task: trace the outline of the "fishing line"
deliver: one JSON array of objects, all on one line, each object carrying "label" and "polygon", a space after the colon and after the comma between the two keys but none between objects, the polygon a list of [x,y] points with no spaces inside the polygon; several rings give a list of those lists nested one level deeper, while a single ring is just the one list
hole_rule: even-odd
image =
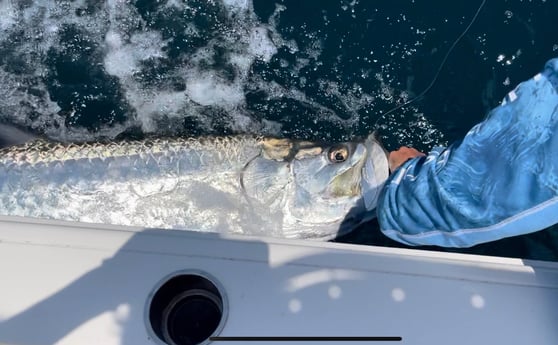
[{"label": "fishing line", "polygon": [[433,86],[437,80],[449,56],[455,47],[464,36],[469,30],[476,20],[485,4],[487,0],[483,0],[469,23],[462,33],[456,38],[448,50],[438,68],[430,84],[418,95],[402,104],[395,107],[380,116],[375,122],[373,127],[376,128],[380,120],[382,120],[386,116],[403,107],[413,103],[424,96]]}]

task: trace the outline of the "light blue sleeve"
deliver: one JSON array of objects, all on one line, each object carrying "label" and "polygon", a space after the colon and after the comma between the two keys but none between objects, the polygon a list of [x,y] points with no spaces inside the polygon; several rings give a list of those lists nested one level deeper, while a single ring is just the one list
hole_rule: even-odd
[{"label": "light blue sleeve", "polygon": [[485,121],[472,128],[462,141],[445,149],[439,148],[432,151],[428,156],[412,159],[404,164],[390,176],[380,197],[377,210],[381,231],[390,238],[409,245],[434,245],[446,247],[468,247],[482,243],[541,230],[558,222],[558,59],[552,59],[546,65],[543,72],[524,82],[508,94],[500,106],[492,110]]}]

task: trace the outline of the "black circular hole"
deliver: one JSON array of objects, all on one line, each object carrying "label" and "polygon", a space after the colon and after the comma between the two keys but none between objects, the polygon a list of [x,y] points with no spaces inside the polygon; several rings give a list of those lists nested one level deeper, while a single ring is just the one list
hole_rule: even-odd
[{"label": "black circular hole", "polygon": [[191,345],[198,344],[209,338],[212,333],[217,329],[222,315],[222,310],[216,302],[216,297],[197,292],[187,292],[187,293],[177,296],[168,306],[163,313],[163,318],[162,323],[164,340],[168,343],[180,345]]},{"label": "black circular hole", "polygon": [[216,332],[223,318],[223,299],[218,289],[212,282],[205,278],[197,275],[186,274],[174,277],[161,286],[154,295],[150,305],[149,314],[149,319],[153,330],[158,337],[168,345],[195,345],[203,343]]}]

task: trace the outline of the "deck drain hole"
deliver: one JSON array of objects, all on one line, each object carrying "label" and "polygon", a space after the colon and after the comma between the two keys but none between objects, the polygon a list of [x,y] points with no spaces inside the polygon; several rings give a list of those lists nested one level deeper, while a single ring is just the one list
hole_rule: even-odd
[{"label": "deck drain hole", "polygon": [[210,336],[214,336],[224,321],[224,305],[222,295],[217,287],[208,279],[202,276],[194,274],[181,274],[172,278],[163,284],[154,294],[150,304],[149,313],[149,319],[152,329],[160,340],[169,345],[191,345],[206,344]]}]

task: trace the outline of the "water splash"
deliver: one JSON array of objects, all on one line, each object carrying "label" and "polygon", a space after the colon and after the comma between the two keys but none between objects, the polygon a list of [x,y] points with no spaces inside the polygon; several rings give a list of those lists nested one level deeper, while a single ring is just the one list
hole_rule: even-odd
[{"label": "water splash", "polygon": [[[383,65],[371,50],[351,57],[345,45],[348,40],[346,36],[335,38],[309,25],[301,28],[290,25],[284,13],[295,10],[285,5],[275,5],[266,17],[256,13],[253,2],[248,0],[196,1],[171,0],[155,2],[140,0],[133,3],[116,0],[95,2],[83,1],[2,1],[0,7],[4,16],[0,19],[0,79],[4,83],[0,93],[0,114],[3,120],[29,127],[52,138],[62,140],[88,140],[113,137],[135,128],[143,133],[166,134],[185,134],[245,132],[330,139],[346,138],[372,130],[371,125],[383,108],[399,104],[409,97],[409,92],[397,83],[400,65],[387,61]],[[413,56],[430,29],[414,24],[416,43],[395,42],[384,48],[403,62]],[[342,12],[370,25],[372,18],[364,21],[360,1],[342,2]],[[414,131],[436,132],[425,118]],[[327,26],[336,19],[323,11],[319,25]],[[348,74],[346,67],[354,59],[362,67]],[[332,41],[340,46],[335,61],[330,58]],[[403,14],[393,17],[394,22],[410,21]]]}]

